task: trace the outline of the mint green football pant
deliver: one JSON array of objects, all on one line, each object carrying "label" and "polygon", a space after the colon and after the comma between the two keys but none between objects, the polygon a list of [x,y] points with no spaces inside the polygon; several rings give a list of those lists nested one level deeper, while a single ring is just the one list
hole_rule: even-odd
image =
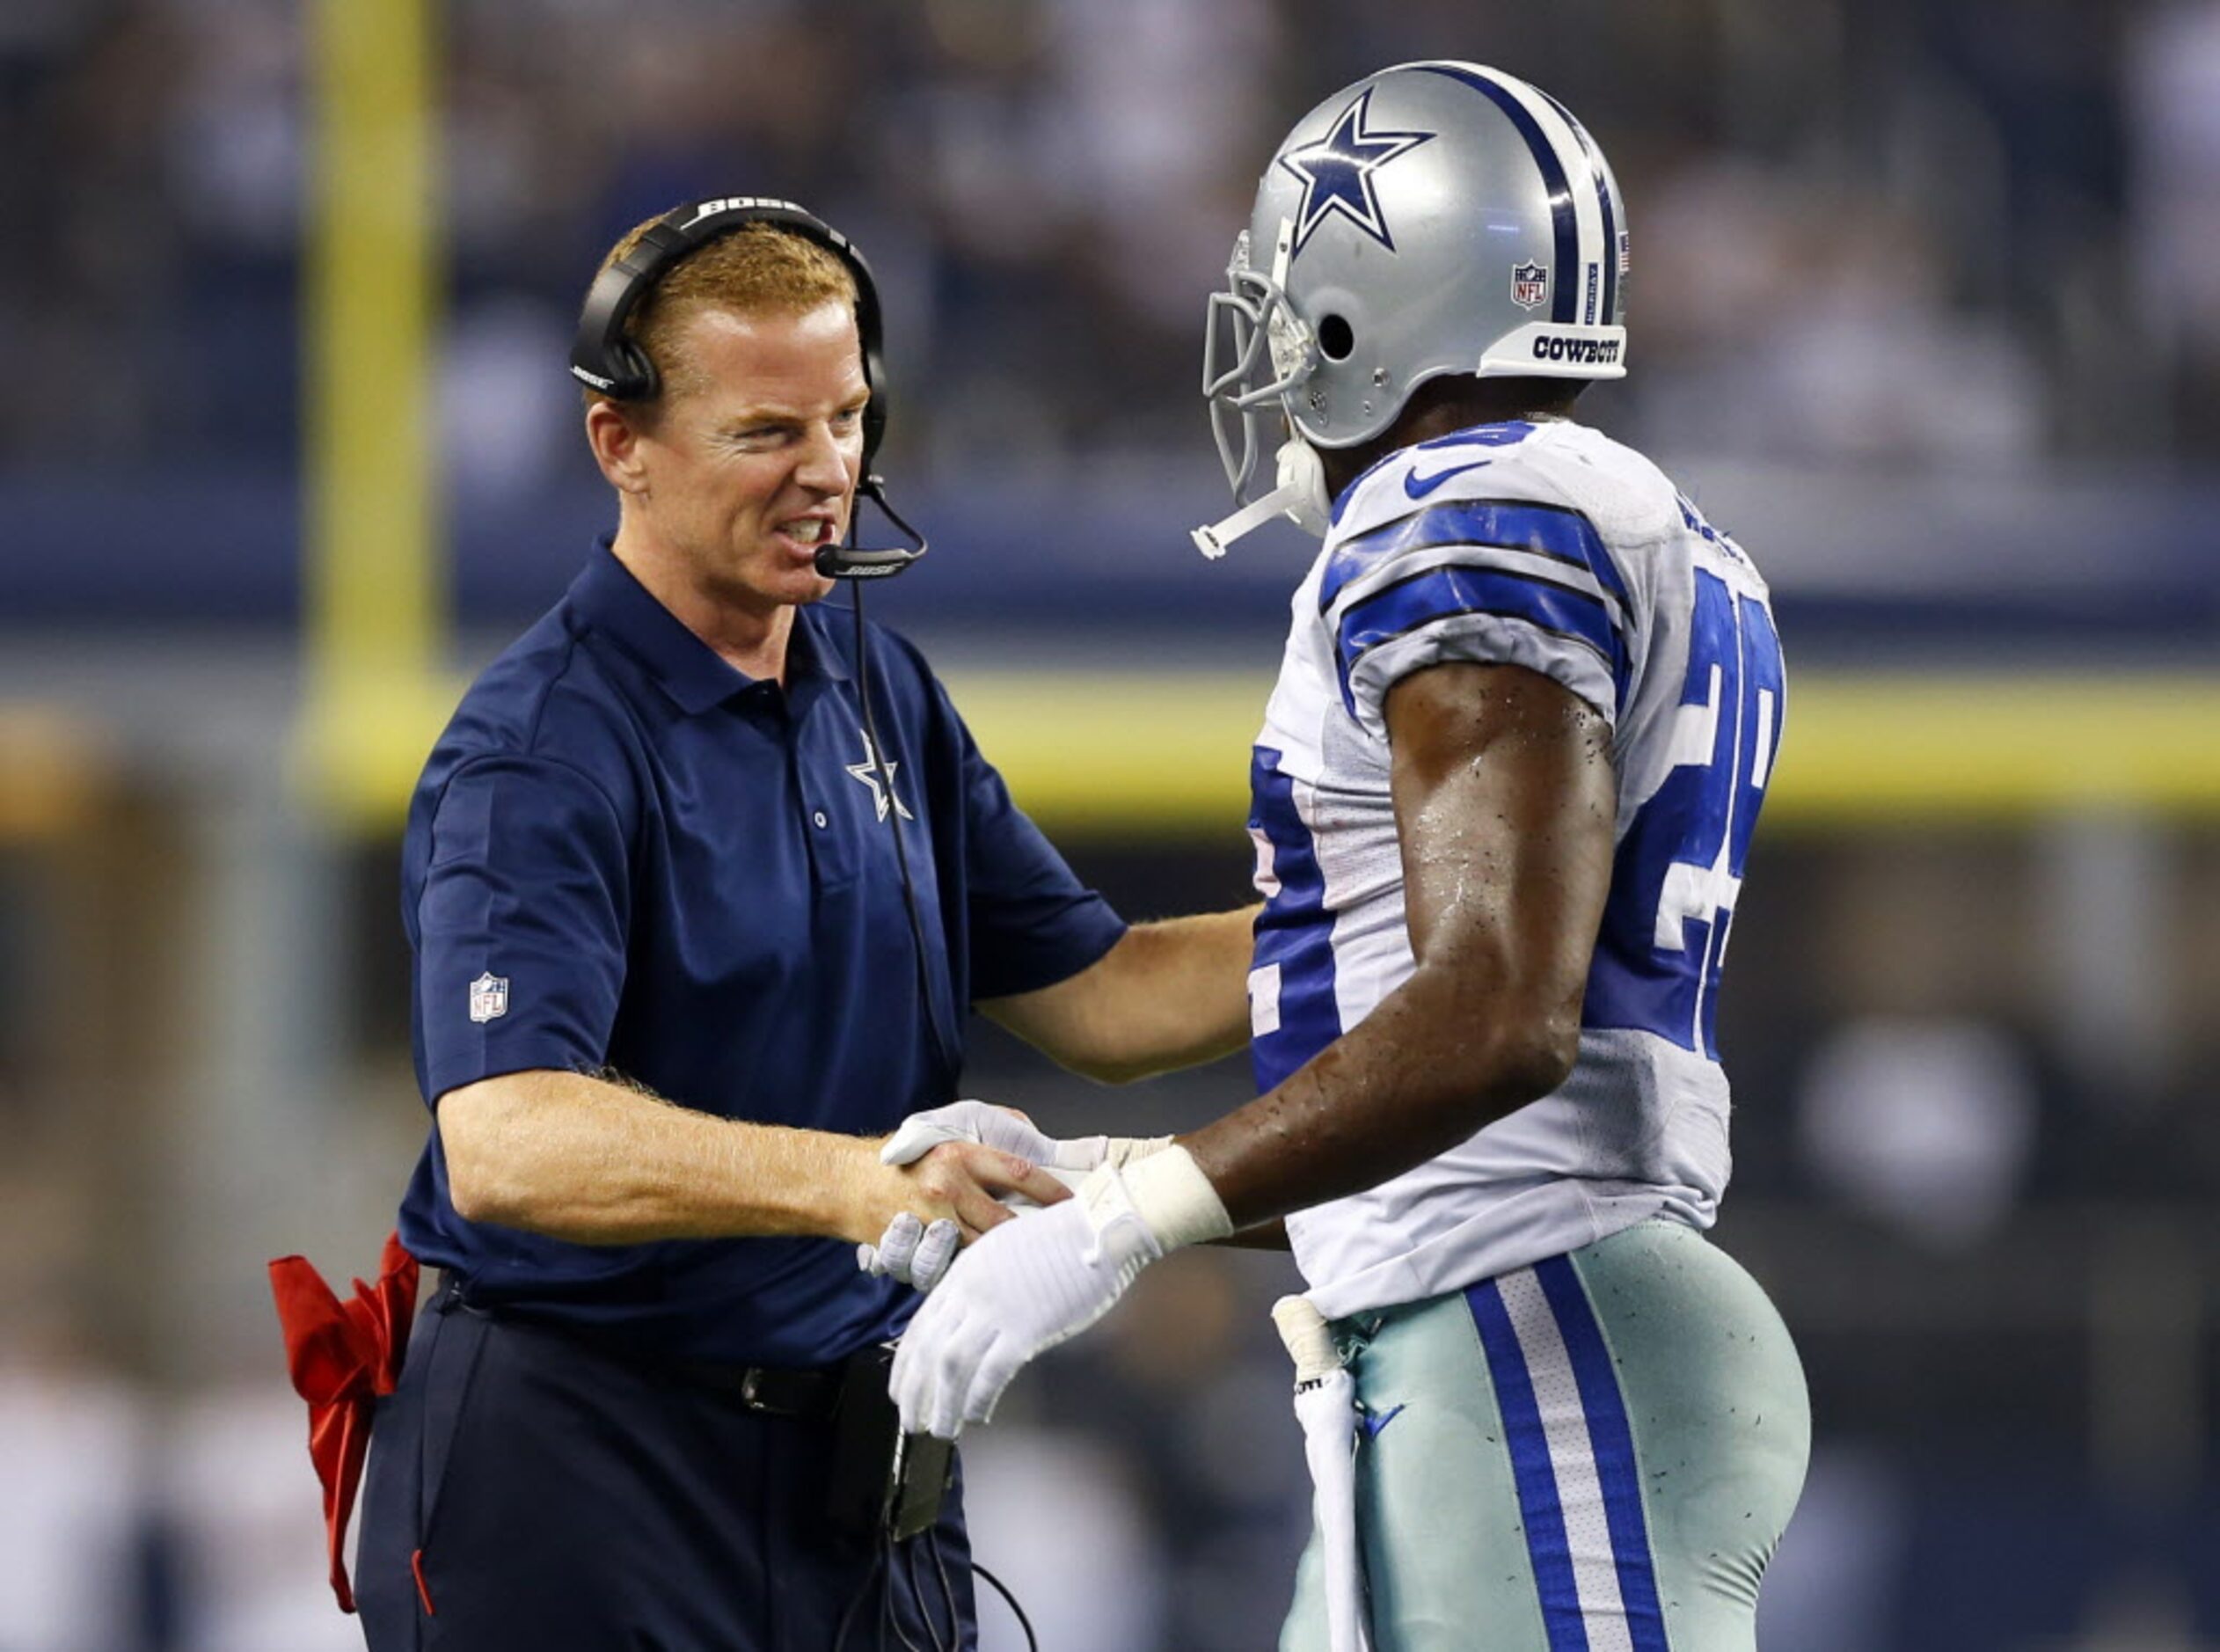
[{"label": "mint green football pant", "polygon": [[[1362,1407],[1356,1447],[1356,1509],[1373,1652],[1751,1652],[1759,1583],[1803,1486],[1811,1421],[1802,1369],[1784,1324],[1763,1290],[1741,1267],[1685,1224],[1654,1219],[1577,1251],[1450,1294],[1334,1322]],[[1326,1652],[1321,1546],[1316,1534],[1301,1564],[1281,1652]]]}]

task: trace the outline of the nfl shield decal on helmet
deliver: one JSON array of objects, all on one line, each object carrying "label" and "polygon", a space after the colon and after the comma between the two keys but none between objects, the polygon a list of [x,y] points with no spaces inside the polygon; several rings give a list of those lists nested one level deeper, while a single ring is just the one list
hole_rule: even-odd
[{"label": "nfl shield decal on helmet", "polygon": [[509,980],[486,972],[469,983],[469,1017],[474,1023],[485,1023],[505,1014],[508,1006]]},{"label": "nfl shield decal on helmet", "polygon": [[1547,270],[1538,263],[1524,262],[1515,266],[1512,274],[1512,297],[1515,303],[1529,311],[1540,307],[1548,299],[1549,275]]}]

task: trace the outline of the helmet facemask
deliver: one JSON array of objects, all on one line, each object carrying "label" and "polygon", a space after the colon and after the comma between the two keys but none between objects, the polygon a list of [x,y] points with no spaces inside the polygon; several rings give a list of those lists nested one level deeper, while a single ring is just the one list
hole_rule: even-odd
[{"label": "helmet facemask", "polygon": [[[1229,265],[1227,290],[1211,294],[1206,318],[1203,389],[1217,451],[1240,509],[1213,526],[1196,529],[1191,537],[1207,559],[1222,557],[1228,545],[1282,514],[1314,536],[1325,533],[1328,509],[1321,462],[1289,418],[1286,397],[1315,372],[1321,357],[1314,330],[1295,310],[1278,278],[1287,260],[1287,234],[1283,229],[1275,257],[1275,274],[1267,276],[1250,267],[1250,231],[1240,232]],[[1258,479],[1267,450],[1276,451],[1275,486],[1264,491]]]},{"label": "helmet facemask", "polygon": [[1315,371],[1320,356],[1313,329],[1293,309],[1279,281],[1250,267],[1250,233],[1245,230],[1238,238],[1228,269],[1228,289],[1210,295],[1207,316],[1203,385],[1217,450],[1238,504],[1252,503],[1262,457],[1289,434],[1284,398]]}]

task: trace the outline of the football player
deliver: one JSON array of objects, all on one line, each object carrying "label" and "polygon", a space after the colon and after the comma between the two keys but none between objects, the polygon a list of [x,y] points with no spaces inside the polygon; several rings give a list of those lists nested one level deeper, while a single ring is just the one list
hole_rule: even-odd
[{"label": "football player", "polygon": [[[1497,69],[1435,61],[1373,74],[1312,110],[1274,155],[1209,318],[1205,393],[1240,511],[1198,537],[1208,553],[1283,511],[1324,537],[1303,583],[1251,771],[1260,914],[1249,983],[1258,1099],[1160,1150],[1093,1170],[1075,1200],[994,1229],[957,1260],[902,1342],[893,1380],[908,1425],[946,1436],[985,1417],[1022,1363],[1100,1317],[1142,1268],[1170,1250],[1282,1218],[1361,1410],[1353,1496],[1363,1622],[1377,1648],[1717,1652],[1751,1648],[1759,1579],[1801,1489],[1810,1426],[1804,1377],[1782,1320],[1752,1278],[1706,1239],[1728,1176],[1728,1087],[1714,1036],[1716,998],[1748,852],[1783,729],[1784,671],[1764,580],[1651,462],[1572,417],[1584,386],[1625,371],[1628,225],[1615,179],[1591,135],[1548,93]],[[1282,1647],[1328,1644],[1320,1543],[1312,1543]]]}]

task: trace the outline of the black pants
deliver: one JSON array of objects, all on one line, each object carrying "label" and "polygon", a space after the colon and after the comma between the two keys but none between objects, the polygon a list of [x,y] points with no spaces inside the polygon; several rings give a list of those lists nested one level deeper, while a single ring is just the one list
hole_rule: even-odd
[{"label": "black pants", "polygon": [[543,1327],[483,1313],[442,1292],[418,1320],[398,1392],[379,1404],[366,1473],[355,1583],[369,1652],[831,1652],[846,1621],[844,1652],[877,1652],[883,1647],[970,1652],[976,1635],[970,1562],[957,1487],[933,1531],[899,1545],[842,1530],[825,1509],[832,1423],[749,1411],[734,1393],[686,1382]]}]

